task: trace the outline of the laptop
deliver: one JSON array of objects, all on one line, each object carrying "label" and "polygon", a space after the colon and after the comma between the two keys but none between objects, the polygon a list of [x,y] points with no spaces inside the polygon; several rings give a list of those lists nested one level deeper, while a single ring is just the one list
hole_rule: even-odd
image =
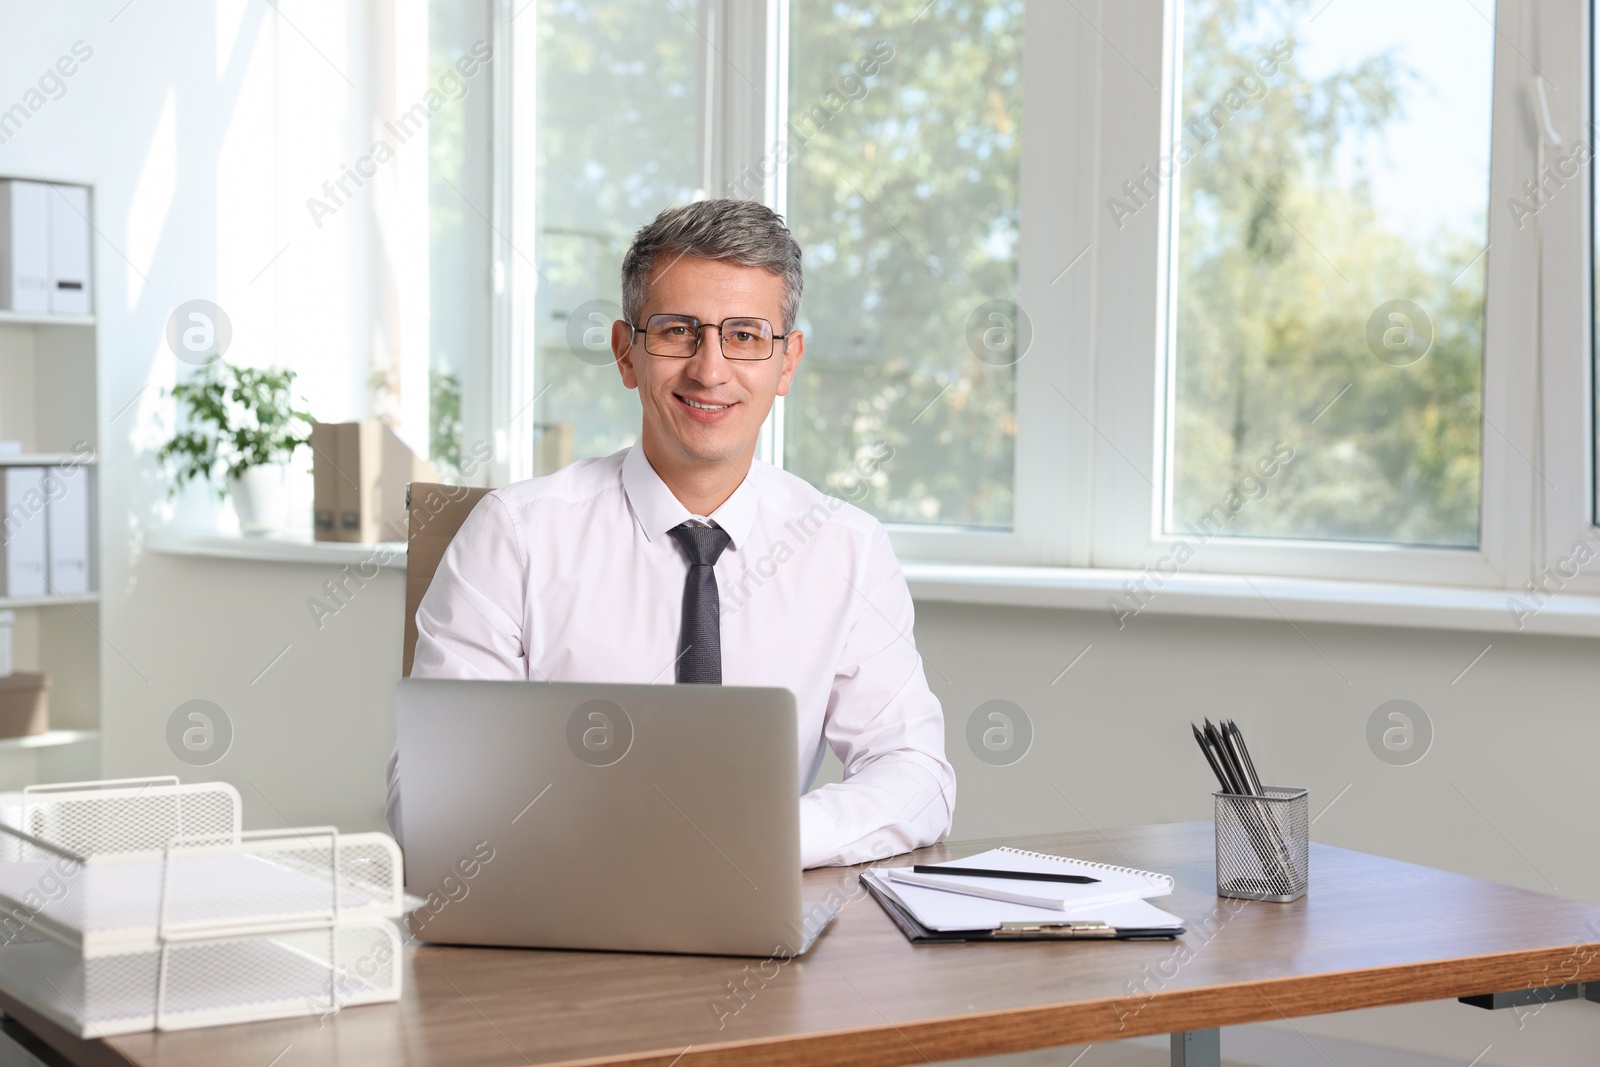
[{"label": "laptop", "polygon": [[405,678],[395,692],[406,888],[425,902],[408,918],[414,937],[444,944],[788,957],[805,953],[837,909],[801,901],[796,710],[792,692],[782,688],[425,679]]}]

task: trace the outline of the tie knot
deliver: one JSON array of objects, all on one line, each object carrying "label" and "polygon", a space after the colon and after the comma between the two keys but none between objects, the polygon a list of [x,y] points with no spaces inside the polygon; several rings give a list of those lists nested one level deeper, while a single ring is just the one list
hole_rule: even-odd
[{"label": "tie knot", "polygon": [[682,548],[692,565],[713,566],[731,540],[730,535],[721,528],[685,523],[668,531]]}]

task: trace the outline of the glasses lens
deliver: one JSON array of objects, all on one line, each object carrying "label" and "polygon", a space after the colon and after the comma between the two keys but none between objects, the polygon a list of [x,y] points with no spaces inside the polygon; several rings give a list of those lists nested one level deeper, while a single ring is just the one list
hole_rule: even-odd
[{"label": "glasses lens", "polygon": [[665,314],[651,315],[646,323],[646,351],[652,354],[682,358],[693,355],[697,346],[698,334],[698,322],[691,317]]},{"label": "glasses lens", "polygon": [[723,321],[721,330],[724,353],[728,358],[756,360],[767,358],[771,354],[774,334],[772,324],[765,319],[753,318],[731,318]]}]

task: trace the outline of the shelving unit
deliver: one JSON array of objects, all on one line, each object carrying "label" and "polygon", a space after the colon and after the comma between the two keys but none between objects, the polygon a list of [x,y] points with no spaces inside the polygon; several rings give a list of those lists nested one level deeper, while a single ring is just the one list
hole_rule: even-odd
[{"label": "shelving unit", "polygon": [[101,560],[99,476],[94,457],[98,455],[98,340],[95,316],[18,312],[0,309],[0,440],[22,442],[22,453],[0,454],[0,466],[78,467],[90,494],[91,592],[82,595],[9,597],[0,594],[0,609],[14,610],[14,665],[17,670],[42,671],[50,676],[51,731],[37,736],[0,740],[0,790],[12,790],[31,783],[97,777],[103,647],[99,616]]},{"label": "shelving unit", "polygon": [[99,735],[98,730],[69,730],[53,729],[41,734],[5,739],[0,739],[0,753],[74,745],[97,740]]},{"label": "shelving unit", "polygon": [[0,309],[0,324],[27,325],[60,325],[93,326],[97,323],[94,315],[77,315],[22,312]]},{"label": "shelving unit", "polygon": [[77,605],[94,605],[99,603],[99,595],[96,591],[91,593],[69,596],[28,596],[10,597],[0,596],[0,610],[11,609],[23,609],[72,606]]},{"label": "shelving unit", "polygon": [[74,463],[81,466],[94,466],[94,460],[69,453],[0,453],[0,467],[9,466],[55,466]]}]

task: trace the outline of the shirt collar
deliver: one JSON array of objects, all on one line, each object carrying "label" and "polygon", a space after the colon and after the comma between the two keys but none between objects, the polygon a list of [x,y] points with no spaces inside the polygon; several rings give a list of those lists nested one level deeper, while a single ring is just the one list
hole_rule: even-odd
[{"label": "shirt collar", "polygon": [[[622,481],[630,505],[644,535],[651,543],[671,529],[694,518],[662,480],[646,458],[641,444],[635,444],[628,451],[622,463]],[[731,547],[737,550],[748,536],[754,521],[759,493],[757,483],[758,461],[753,460],[747,476],[729,498],[710,515],[706,516],[729,534]]]}]

